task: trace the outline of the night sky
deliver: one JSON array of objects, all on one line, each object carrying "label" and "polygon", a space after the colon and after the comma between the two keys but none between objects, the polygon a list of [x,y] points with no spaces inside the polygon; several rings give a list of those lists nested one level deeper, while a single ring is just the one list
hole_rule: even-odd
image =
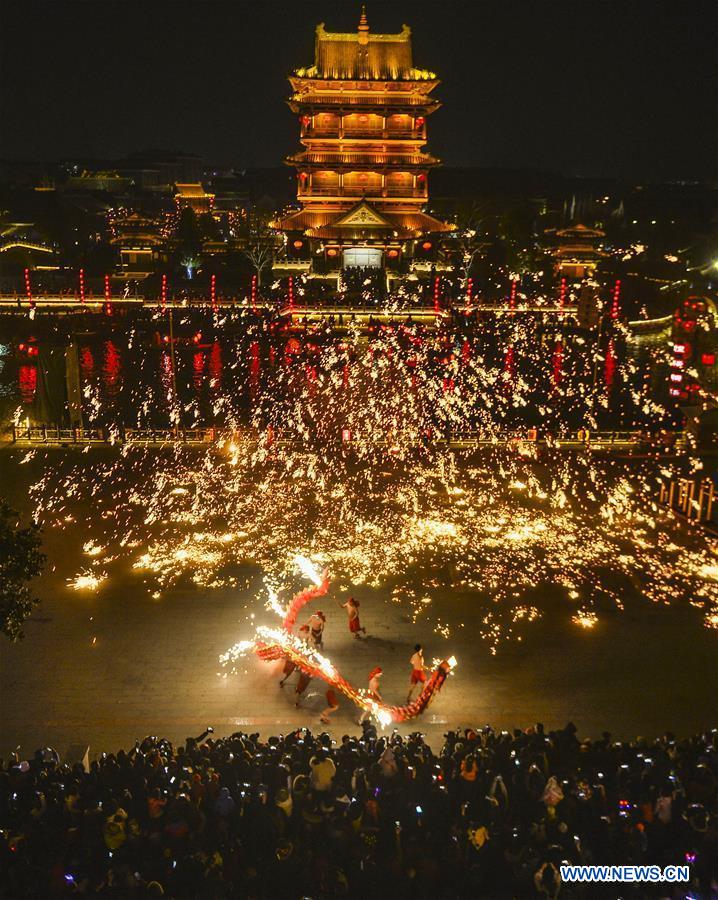
[{"label": "night sky", "polygon": [[[714,179],[718,174],[718,145],[716,121],[718,5],[712,2],[633,0],[451,0],[370,0],[367,6],[372,31],[398,31],[403,21],[413,28],[415,65],[435,70],[443,80],[437,92],[445,105],[430,119],[430,147],[446,164],[533,168],[579,175],[603,175],[647,179]],[[200,153],[209,163],[273,167],[297,147],[297,123],[284,101],[290,89],[286,77],[292,68],[313,63],[314,25],[323,20],[329,30],[355,30],[361,4],[352,0],[312,0],[290,3],[280,0],[196,0],[192,4],[178,0],[25,0],[5,5],[0,31],[2,46],[0,144],[1,157],[46,160],[71,157],[114,157],[150,148]]]}]

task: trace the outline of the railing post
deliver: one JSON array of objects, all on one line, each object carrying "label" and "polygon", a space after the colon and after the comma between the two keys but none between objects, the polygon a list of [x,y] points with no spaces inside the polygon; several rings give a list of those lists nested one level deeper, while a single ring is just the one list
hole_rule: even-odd
[{"label": "railing post", "polygon": [[679,483],[678,500],[677,502],[678,508],[680,512],[685,512],[685,507],[687,491],[687,483],[685,478],[680,478]]},{"label": "railing post", "polygon": [[695,518],[699,521],[703,521],[702,511],[703,513],[703,505],[706,488],[706,484],[705,479],[701,481],[698,495],[697,502],[695,509]]},{"label": "railing post", "polygon": [[712,479],[708,479],[708,493],[706,515],[704,521],[712,521],[712,510],[714,499],[715,488]]}]

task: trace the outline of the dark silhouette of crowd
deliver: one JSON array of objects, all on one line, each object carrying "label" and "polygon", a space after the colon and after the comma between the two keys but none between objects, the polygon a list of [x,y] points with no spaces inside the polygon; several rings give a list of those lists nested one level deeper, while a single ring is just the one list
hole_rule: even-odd
[{"label": "dark silhouette of crowd", "polygon": [[347,294],[370,296],[373,303],[384,299],[386,294],[386,273],[383,268],[362,266],[343,268],[342,278]]},{"label": "dark silhouette of crowd", "polygon": [[[541,725],[508,733],[487,728],[448,733],[441,748],[432,749],[421,735],[378,734],[372,724],[365,723],[362,736],[337,739],[303,730],[265,739],[241,733],[217,740],[210,731],[179,746],[154,737],[88,763],[63,764],[52,749],[39,750],[31,759],[12,758],[0,766],[0,897],[9,898],[73,896],[289,900],[333,898],[445,898],[718,897],[718,736],[715,731],[678,741],[669,733],[659,739],[617,743],[607,732],[598,740],[579,740],[574,726],[546,733]],[[560,880],[560,865],[566,862],[593,864],[690,864],[691,884],[586,886]]]}]

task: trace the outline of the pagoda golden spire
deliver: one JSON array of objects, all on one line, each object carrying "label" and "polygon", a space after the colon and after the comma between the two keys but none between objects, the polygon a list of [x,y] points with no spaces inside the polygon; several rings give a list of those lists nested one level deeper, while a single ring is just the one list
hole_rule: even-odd
[{"label": "pagoda golden spire", "polygon": [[369,26],[366,11],[366,6],[362,4],[358,30],[358,40],[360,44],[367,44],[369,40]]}]

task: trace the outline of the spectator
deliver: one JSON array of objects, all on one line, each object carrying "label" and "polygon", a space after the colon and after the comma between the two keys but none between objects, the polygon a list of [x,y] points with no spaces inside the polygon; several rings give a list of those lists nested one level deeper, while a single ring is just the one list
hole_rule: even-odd
[{"label": "spectator", "polygon": [[[420,734],[377,736],[375,726],[365,721],[360,739],[345,734],[335,745],[329,737],[302,730],[266,739],[240,732],[219,740],[209,730],[179,746],[150,736],[128,752],[100,756],[89,768],[65,765],[51,749],[0,764],[0,899],[47,898],[67,894],[127,898],[165,897],[180,900],[297,900],[301,897],[436,900],[540,898],[616,900],[615,884],[595,885],[590,892],[561,880],[562,863],[690,865],[691,881],[670,896],[718,896],[718,743],[715,731],[680,740],[669,734],[653,741],[615,742],[607,732],[595,741],[578,741],[575,726],[548,732],[541,725],[508,733],[486,728],[447,732],[443,747],[435,754]],[[633,898],[668,896],[671,887],[645,884],[624,893]]]}]

